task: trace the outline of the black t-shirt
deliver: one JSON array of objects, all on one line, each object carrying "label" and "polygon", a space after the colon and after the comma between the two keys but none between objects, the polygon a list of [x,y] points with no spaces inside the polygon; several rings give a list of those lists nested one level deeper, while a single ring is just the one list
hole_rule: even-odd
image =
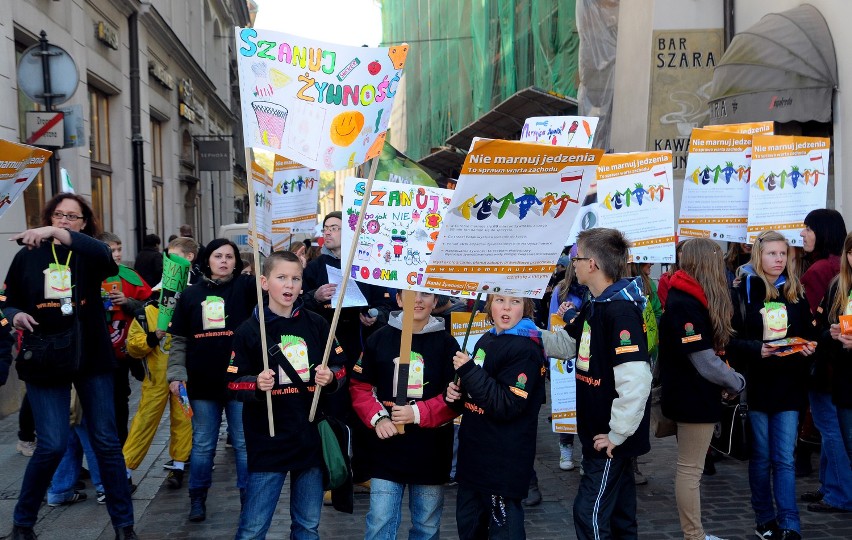
[{"label": "black t-shirt", "polygon": [[[594,449],[593,439],[596,434],[609,434],[612,403],[618,396],[615,385],[614,367],[629,362],[649,362],[643,315],[639,308],[630,301],[616,299],[606,302],[587,301],[576,318],[566,326],[566,331],[577,341],[576,380],[577,412],[578,435],[582,443],[584,457],[606,459],[606,453]],[[619,457],[633,457],[650,452],[649,433],[649,407],[646,406],[642,420],[637,430],[613,451],[613,455]]]},{"label": "black t-shirt", "polygon": [[[372,477],[384,479],[403,484],[436,485],[445,483],[449,477],[452,456],[453,434],[452,422],[436,428],[422,428],[418,425],[406,425],[404,435],[381,440],[373,434],[371,438],[370,456]],[[459,349],[458,342],[440,326],[439,330],[412,336],[412,352],[415,357],[409,367],[409,400],[424,401],[442,395],[455,374],[452,361],[454,355]],[[401,330],[388,325],[375,332],[367,341],[363,355],[351,372],[352,378],[375,386],[377,399],[385,406],[389,413],[394,403],[396,364],[394,360],[399,357]],[[414,375],[417,370],[422,370],[422,379]]]},{"label": "black t-shirt", "polygon": [[[237,328],[233,340],[233,351],[227,365],[228,388],[243,402],[243,424],[247,448],[248,468],[250,472],[287,472],[321,465],[322,455],[319,433],[316,426],[307,420],[315,387],[315,367],[321,363],[330,327],[321,317],[307,310],[296,310],[291,318],[275,317],[267,309],[266,316],[267,346],[273,348],[277,343],[284,346],[268,356],[269,368],[276,372],[276,380],[271,392],[275,437],[269,436],[266,394],[256,390],[256,377],[263,369],[259,321],[254,315]],[[336,342],[330,354],[328,365],[340,380],[346,373],[343,367],[345,357],[340,346]],[[309,393],[306,397],[297,385],[293,384],[281,366],[285,362],[283,354],[300,375],[304,373]],[[324,406],[324,396],[332,395],[333,387],[321,391],[320,408]]]},{"label": "black t-shirt", "polygon": [[255,279],[252,275],[239,275],[224,283],[216,283],[206,280],[187,288],[180,296],[168,332],[187,339],[186,359],[187,379],[187,391],[190,399],[225,400],[227,395],[225,375],[231,350],[234,332],[239,325],[249,317],[257,302]]},{"label": "black t-shirt", "polygon": [[696,298],[681,290],[672,288],[667,298],[666,310],[661,317],[659,330],[660,342],[659,364],[662,387],[662,412],[668,418],[675,421],[691,423],[714,423],[719,421],[722,387],[711,382],[700,375],[688,357],[689,354],[707,350],[713,350],[713,329],[708,309]]}]

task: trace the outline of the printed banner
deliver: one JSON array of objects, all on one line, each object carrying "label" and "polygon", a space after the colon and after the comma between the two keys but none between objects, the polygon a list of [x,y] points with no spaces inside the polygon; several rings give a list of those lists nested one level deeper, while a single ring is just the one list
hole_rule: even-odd
[{"label": "printed banner", "polygon": [[251,172],[251,180],[253,184],[255,217],[254,223],[249,223],[249,233],[248,242],[250,246],[254,247],[254,236],[252,232],[256,225],[256,233],[259,244],[258,250],[266,256],[271,254],[271,230],[272,208],[271,196],[272,180],[261,166],[252,161]]},{"label": "printed banner", "polygon": [[554,117],[532,117],[527,119],[522,129],[520,141],[525,142],[533,142],[558,146],[581,148],[591,148],[599,119],[595,117],[569,116],[556,116]]},{"label": "printed banner", "polygon": [[708,130],[735,133],[750,135],[774,135],[774,121],[765,121],[763,122],[737,123],[735,124],[709,125],[702,128]]},{"label": "printed banner", "polygon": [[[552,432],[577,434],[576,411],[576,397],[575,358],[565,359],[550,358],[551,400],[551,413]],[[550,315],[550,332],[554,333],[565,326],[563,318],[555,313]]]},{"label": "printed banner", "polygon": [[733,242],[745,242],[747,221],[752,149],[752,136],[733,131],[728,132],[719,130],[695,129],[692,133],[678,224],[678,238],[696,237]]},{"label": "printed banner", "polygon": [[426,286],[442,289],[495,293],[539,298],[543,295],[576,215],[585,196],[603,152],[598,149],[578,149],[502,140],[481,140],[476,142],[466,159],[437,243],[428,264]]},{"label": "printed banner", "polygon": [[[361,282],[402,290],[435,292],[422,283],[428,259],[434,248],[443,221],[451,202],[453,191],[435,187],[415,186],[375,180],[368,198],[367,208],[358,240],[357,250],[351,269],[351,277]],[[351,177],[345,180],[343,208],[344,218],[341,242],[341,259],[347,259],[365,190],[367,180]]]},{"label": "printed banner", "polygon": [[354,167],[379,154],[383,146],[392,106],[408,51],[408,44],[377,48],[353,47],[327,43],[273,31],[237,27],[235,31],[244,135],[247,146],[263,148],[291,159],[310,168],[322,170],[337,170]]},{"label": "printed banner", "polygon": [[804,226],[803,220],[809,212],[826,206],[830,139],[792,136],[772,136],[758,135],[753,137],[751,184],[748,208],[747,242],[751,244],[761,231],[774,230],[784,235],[792,246],[802,246],[802,241],[799,232]]},{"label": "printed banner", "polygon": [[[477,313],[474,318],[470,333],[465,349],[468,354],[472,354],[479,339],[492,328],[493,325],[487,322],[485,313]],[[470,312],[451,312],[451,334],[457,340],[459,347],[462,347],[469,322],[470,322]]]},{"label": "printed banner", "polygon": [[394,147],[386,140],[379,158],[379,162],[376,171],[375,180],[382,180],[399,183],[438,187],[437,180],[440,174],[415,162]]},{"label": "printed banner", "polygon": [[1,218],[33,180],[52,153],[51,151],[0,139],[0,216]]},{"label": "printed banner", "polygon": [[598,226],[621,230],[631,243],[630,260],[634,262],[650,262],[671,263],[675,261],[674,207],[672,193],[672,153],[667,151],[619,154],[607,154],[603,156],[597,169],[597,188],[598,202],[596,208]]},{"label": "printed banner", "polygon": [[271,246],[275,251],[289,249],[293,234],[313,232],[317,223],[317,213],[319,194],[319,172],[280,156],[275,155],[271,194]]}]

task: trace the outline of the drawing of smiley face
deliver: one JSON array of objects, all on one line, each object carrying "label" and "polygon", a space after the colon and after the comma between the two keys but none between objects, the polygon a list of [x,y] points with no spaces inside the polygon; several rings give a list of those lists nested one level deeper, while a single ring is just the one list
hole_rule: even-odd
[{"label": "drawing of smiley face", "polygon": [[344,111],[335,116],[331,123],[330,130],[330,136],[332,143],[342,147],[349,146],[355,141],[364,125],[365,121],[364,115],[358,111]]}]

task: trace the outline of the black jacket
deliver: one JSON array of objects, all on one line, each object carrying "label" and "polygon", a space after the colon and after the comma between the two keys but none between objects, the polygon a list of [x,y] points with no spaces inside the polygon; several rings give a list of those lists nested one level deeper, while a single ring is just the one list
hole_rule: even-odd
[{"label": "black jacket", "polygon": [[[456,479],[462,484],[481,492],[522,500],[527,495],[535,457],[538,414],[545,395],[544,380],[545,360],[540,342],[517,335],[486,333],[477,343],[473,359],[457,369],[462,390],[466,397],[462,405],[464,413],[460,429]],[[482,358],[482,368],[474,363]]]},{"label": "black jacket", "polygon": [[[39,324],[35,329],[35,334],[54,334],[68,330],[73,324],[76,316],[81,323],[81,353],[79,372],[85,374],[112,372],[115,366],[115,360],[107,328],[105,313],[100,291],[103,280],[118,273],[118,268],[107,245],[82,233],[69,231],[71,236],[71,245],[44,243],[33,249],[22,248],[13,259],[6,280],[7,307],[4,312],[10,323],[16,314],[22,311],[32,316]],[[52,246],[55,250],[56,258],[61,265],[69,260],[75,316],[63,316],[60,310],[60,301],[44,298],[45,272],[50,264],[55,262]],[[16,365],[20,378],[27,381],[27,364],[19,359]],[[55,379],[56,384],[67,384],[71,380]],[[44,381],[43,373],[38,379]]]},{"label": "black jacket", "polygon": [[831,323],[829,319],[829,313],[834,303],[838,288],[837,281],[834,280],[816,312],[819,332],[818,345],[812,369],[814,376],[819,382],[821,388],[825,385],[830,389],[835,406],[839,408],[852,409],[852,351],[843,348],[840,342],[831,337],[829,329]]},{"label": "black jacket", "polygon": [[[794,302],[786,301],[781,289],[778,297],[770,302],[777,303],[778,308],[767,311],[765,297],[766,290],[763,280],[753,275],[745,275],[733,293],[734,314],[733,325],[736,334],[726,348],[727,355],[737,371],[745,374],[747,382],[747,397],[750,409],[770,414],[785,411],[800,411],[807,403],[809,360],[800,353],[781,357],[772,355],[766,358],[761,358],[761,349],[764,342],[785,337],[798,337],[810,340],[816,339],[817,333],[808,302],[803,295]],[[769,339],[764,340],[765,314],[770,321],[766,326],[774,324],[769,318],[774,317],[779,310],[785,312],[787,317],[786,330],[782,334],[781,329]]]},{"label": "black jacket", "polygon": [[[228,387],[236,399],[243,401],[243,424],[246,442],[249,472],[287,472],[321,465],[322,455],[319,433],[316,425],[309,422],[308,417],[315,386],[314,380],[315,368],[321,362],[330,327],[322,318],[310,311],[295,308],[292,317],[281,317],[274,314],[265,306],[267,345],[271,348],[283,342],[291,345],[293,352],[287,352],[288,357],[305,359],[302,366],[295,358],[290,364],[299,372],[306,368],[308,395],[304,395],[297,385],[292,384],[281,366],[286,361],[280,347],[268,356],[269,367],[276,372],[276,382],[271,392],[275,437],[269,437],[266,394],[256,389],[257,376],[263,369],[260,329],[257,311],[237,328],[233,341],[233,353],[227,365]],[[332,383],[322,390],[320,401],[341,386],[345,375],[344,356],[339,347],[333,347],[328,365],[335,375]]]}]

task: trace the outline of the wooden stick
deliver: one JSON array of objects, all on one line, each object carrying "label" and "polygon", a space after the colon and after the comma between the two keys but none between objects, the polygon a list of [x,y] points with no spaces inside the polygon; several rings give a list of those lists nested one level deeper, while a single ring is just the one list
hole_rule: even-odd
[{"label": "wooden stick", "polygon": [[[399,362],[397,374],[397,386],[395,405],[405,405],[407,401],[408,380],[412,342],[413,332],[413,313],[416,296],[416,292],[409,290],[401,291],[403,306],[403,315]],[[395,426],[400,434],[405,434],[405,427],[402,423]]]},{"label": "wooden stick", "polygon": [[[361,206],[347,260],[345,265],[341,265],[342,281],[338,288],[338,298],[330,328],[321,366],[326,367],[334,341],[345,292],[351,272],[351,268],[355,253],[357,249],[357,244],[363,222],[378,164],[379,158],[375,157],[372,161]],[[322,387],[317,385],[314,395],[309,415],[309,422],[314,420]],[[341,225],[345,226],[345,222]]]},{"label": "wooden stick", "polygon": [[[251,148],[245,148],[246,167],[248,174],[249,210],[250,214],[249,225],[249,232],[253,240],[253,247],[255,271],[255,279],[261,340],[262,358],[264,371],[269,369],[264,309],[263,305],[262,288],[260,282],[261,269],[259,251],[259,239],[257,233],[255,198],[252,174],[252,165],[253,161]],[[268,416],[268,425],[270,438],[275,436],[274,423],[272,408],[271,390],[265,392]]]}]

